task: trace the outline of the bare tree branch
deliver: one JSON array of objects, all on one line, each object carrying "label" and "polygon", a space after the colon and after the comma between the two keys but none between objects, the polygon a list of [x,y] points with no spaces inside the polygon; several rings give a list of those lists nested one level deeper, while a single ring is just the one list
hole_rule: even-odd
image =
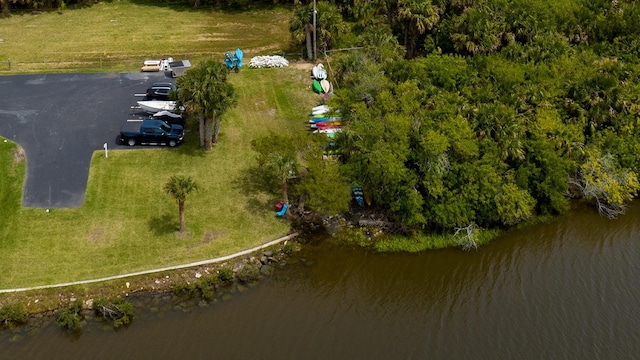
[{"label": "bare tree branch", "polygon": [[479,246],[475,238],[475,232],[480,228],[475,224],[471,224],[465,227],[455,228],[454,238],[456,238],[458,243],[462,248],[463,250],[468,251],[472,249],[477,250]]}]

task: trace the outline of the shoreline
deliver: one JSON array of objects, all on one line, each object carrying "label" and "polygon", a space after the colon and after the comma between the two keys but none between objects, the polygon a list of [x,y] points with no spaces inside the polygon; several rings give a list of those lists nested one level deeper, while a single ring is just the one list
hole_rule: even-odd
[{"label": "shoreline", "polygon": [[[126,299],[131,295],[145,293],[158,295],[173,292],[202,292],[207,287],[215,287],[224,282],[245,282],[255,281],[269,275],[275,265],[280,264],[291,252],[299,250],[299,242],[294,241],[299,237],[299,233],[294,232],[264,244],[223,257],[185,264],[104,278],[26,288],[0,290],[0,308],[7,305],[24,305],[28,317],[52,316],[59,310],[78,300],[82,300],[82,309],[90,310],[95,299],[120,297]],[[221,273],[232,271],[232,278],[220,281]]]},{"label": "shoreline", "polygon": [[297,237],[299,234],[295,232],[264,244],[255,247],[222,257],[206,260],[161,268],[111,276],[95,279],[83,280],[64,283],[9,289],[0,289],[0,294],[22,292],[47,289],[67,287],[88,284],[104,282],[108,281],[158,273],[195,267],[223,262],[256,252],[260,250]]}]

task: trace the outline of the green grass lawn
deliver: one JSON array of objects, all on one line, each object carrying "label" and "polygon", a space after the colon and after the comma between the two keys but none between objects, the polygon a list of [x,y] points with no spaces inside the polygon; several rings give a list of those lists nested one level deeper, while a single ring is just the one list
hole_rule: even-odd
[{"label": "green grass lawn", "polygon": [[219,11],[203,8],[195,10],[188,3],[176,2],[113,1],[97,3],[89,7],[59,12],[31,12],[0,19],[0,73],[8,72],[8,59],[13,73],[84,71],[138,71],[146,59],[158,59],[171,56],[177,60],[188,59],[194,61],[204,58],[223,58],[224,52],[241,48],[247,56],[279,54],[287,48],[289,43],[288,21],[291,10],[275,7],[268,7],[232,12]]},{"label": "green grass lawn", "polygon": [[[2,144],[2,172],[15,174],[2,179],[3,193],[2,216],[0,232],[0,288],[20,287],[94,278],[218,257],[255,246],[286,234],[289,229],[287,222],[274,216],[273,204],[279,200],[277,194],[257,190],[250,180],[250,172],[255,170],[255,156],[250,147],[251,140],[271,130],[283,132],[305,132],[303,122],[308,109],[318,100],[309,88],[306,73],[297,69],[245,69],[229,76],[239,95],[239,106],[225,116],[222,125],[220,142],[211,152],[202,152],[197,145],[197,133],[191,133],[186,143],[175,149],[150,149],[110,151],[107,159],[101,150],[93,155],[85,201],[81,208],[61,209],[20,208],[21,185],[24,173],[24,162],[16,165],[10,141]],[[200,184],[200,190],[188,198],[186,204],[187,233],[183,236],[175,232],[179,228],[177,204],[162,189],[171,174],[187,174]]]},{"label": "green grass lawn", "polygon": [[[150,149],[110,151],[107,159],[102,151],[93,154],[85,202],[81,207],[73,209],[56,209],[22,208],[20,204],[26,164],[17,157],[15,145],[0,138],[0,201],[0,288],[26,287],[102,277],[218,257],[249,248],[276,238],[289,232],[289,223],[274,216],[273,204],[279,200],[277,194],[258,190],[251,181],[251,172],[255,170],[255,156],[250,147],[251,140],[270,131],[304,133],[304,121],[310,107],[316,105],[319,99],[309,88],[308,71],[293,67],[278,69],[245,69],[228,77],[236,89],[240,104],[223,117],[220,142],[209,153],[199,150],[195,123],[189,123],[186,143],[175,149]],[[220,14],[205,12],[180,11],[166,7],[145,6],[116,2],[93,6],[97,8],[113,7],[126,17],[132,8],[140,7],[146,11],[174,12],[194,15],[193,27],[203,16],[235,18],[237,23],[246,25],[274,23],[272,13],[253,12],[248,21],[244,14]],[[171,174],[189,174],[200,186],[200,190],[188,198],[186,204],[187,234],[181,235],[176,232],[179,226],[177,203],[162,191]],[[77,21],[83,17],[66,10],[61,16],[55,13],[34,16],[35,24],[43,24],[48,16]],[[260,48],[258,40],[249,35],[255,49]],[[240,34],[236,34],[236,41],[224,44],[242,43]],[[95,10],[90,8],[77,11],[86,13]],[[216,28],[215,21],[211,20],[211,29]],[[275,14],[285,14],[280,10],[275,10]],[[113,46],[104,41],[101,46]],[[100,31],[86,29],[93,34]],[[198,36],[209,38],[209,33]],[[13,22],[18,16],[7,19]],[[105,15],[101,19],[114,18]],[[154,49],[165,49],[164,45]]]}]

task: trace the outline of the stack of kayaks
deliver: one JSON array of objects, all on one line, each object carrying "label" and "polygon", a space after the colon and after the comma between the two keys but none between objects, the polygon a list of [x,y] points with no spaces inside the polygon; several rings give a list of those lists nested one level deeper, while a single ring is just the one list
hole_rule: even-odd
[{"label": "stack of kayaks", "polygon": [[312,68],[311,74],[313,79],[312,86],[313,91],[319,94],[324,94],[326,95],[333,92],[332,84],[327,80],[327,73],[324,68],[323,64],[318,64]]},{"label": "stack of kayaks", "polygon": [[315,133],[322,133],[327,135],[328,137],[333,138],[334,134],[342,130],[342,122],[341,117],[336,115],[336,112],[332,112],[330,107],[326,105],[319,105],[311,109],[311,118],[309,122],[311,130]]}]

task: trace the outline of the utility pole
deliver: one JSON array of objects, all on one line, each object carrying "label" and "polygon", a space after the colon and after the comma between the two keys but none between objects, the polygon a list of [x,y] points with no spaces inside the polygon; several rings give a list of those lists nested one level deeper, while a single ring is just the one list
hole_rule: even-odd
[{"label": "utility pole", "polygon": [[316,7],[316,0],[314,0],[313,11],[313,59],[315,62],[317,55],[317,40],[316,21],[316,16],[317,12]]}]

